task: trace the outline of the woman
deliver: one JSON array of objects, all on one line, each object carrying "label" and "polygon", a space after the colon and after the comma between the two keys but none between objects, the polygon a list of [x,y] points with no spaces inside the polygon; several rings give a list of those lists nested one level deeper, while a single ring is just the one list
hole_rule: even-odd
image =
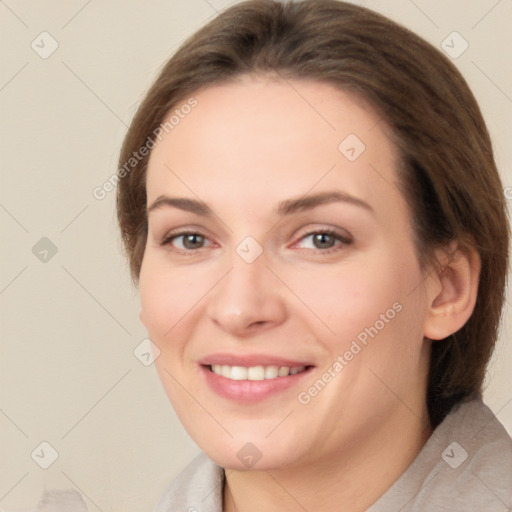
[{"label": "woman", "polygon": [[118,181],[118,217],[133,277],[141,292],[141,317],[157,353],[156,366],[170,400],[189,434],[204,452],[166,490],[156,511],[348,510],[353,511],[508,510],[512,503],[512,443],[505,430],[481,400],[482,381],[497,335],[506,278],[509,230],[501,185],[484,121],[467,84],[449,60],[413,33],[366,9],[334,0],[287,3],[253,0],[231,7],[190,38],[167,63],[137,111],[121,151]]}]

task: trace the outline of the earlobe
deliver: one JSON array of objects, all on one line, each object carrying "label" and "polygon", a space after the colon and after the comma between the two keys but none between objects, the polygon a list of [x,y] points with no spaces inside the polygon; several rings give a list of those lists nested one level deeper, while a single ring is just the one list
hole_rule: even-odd
[{"label": "earlobe", "polygon": [[424,336],[429,339],[436,340],[444,339],[462,328],[472,314],[476,302],[481,264],[479,254],[474,248],[452,244],[448,253],[445,249],[438,257],[440,265],[429,277],[430,282],[427,289],[428,301],[428,309],[425,321]]},{"label": "earlobe", "polygon": [[144,311],[141,307],[139,314],[139,318],[141,322],[145,327],[146,325],[145,320],[145,316]]}]

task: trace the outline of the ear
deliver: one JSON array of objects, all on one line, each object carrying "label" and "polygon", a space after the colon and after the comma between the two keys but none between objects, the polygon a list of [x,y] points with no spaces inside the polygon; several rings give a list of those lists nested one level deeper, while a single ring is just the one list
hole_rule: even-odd
[{"label": "ear", "polygon": [[475,248],[468,246],[462,246],[457,242],[453,242],[448,248],[437,251],[437,259],[439,263],[429,276],[427,289],[428,309],[424,326],[424,336],[432,340],[438,340],[448,337],[463,327],[470,317],[474,309],[476,302],[481,265],[480,257]]}]

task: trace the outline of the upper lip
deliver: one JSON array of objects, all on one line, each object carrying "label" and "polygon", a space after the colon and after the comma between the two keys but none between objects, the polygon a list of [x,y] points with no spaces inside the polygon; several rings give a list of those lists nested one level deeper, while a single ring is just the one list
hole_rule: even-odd
[{"label": "upper lip", "polygon": [[217,353],[201,358],[198,362],[200,365],[216,365],[241,366],[245,367],[264,366],[296,367],[307,366],[312,366],[311,362],[303,360],[295,360],[267,354],[241,354]]}]

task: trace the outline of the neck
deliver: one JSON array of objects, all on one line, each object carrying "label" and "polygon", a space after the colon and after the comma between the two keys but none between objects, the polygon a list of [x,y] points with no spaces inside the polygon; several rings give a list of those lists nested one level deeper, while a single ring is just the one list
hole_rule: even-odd
[{"label": "neck", "polygon": [[262,471],[248,471],[226,470],[226,479],[224,489],[224,512],[275,512],[285,510],[291,512],[300,512],[316,510],[344,510],[352,512],[362,512],[374,503],[394,483],[413,461],[432,433],[426,407],[417,416],[402,404],[396,414],[389,419],[384,427],[364,439],[354,440],[349,448],[345,448],[341,451],[317,459],[313,453],[310,459],[298,467],[273,469]]}]

